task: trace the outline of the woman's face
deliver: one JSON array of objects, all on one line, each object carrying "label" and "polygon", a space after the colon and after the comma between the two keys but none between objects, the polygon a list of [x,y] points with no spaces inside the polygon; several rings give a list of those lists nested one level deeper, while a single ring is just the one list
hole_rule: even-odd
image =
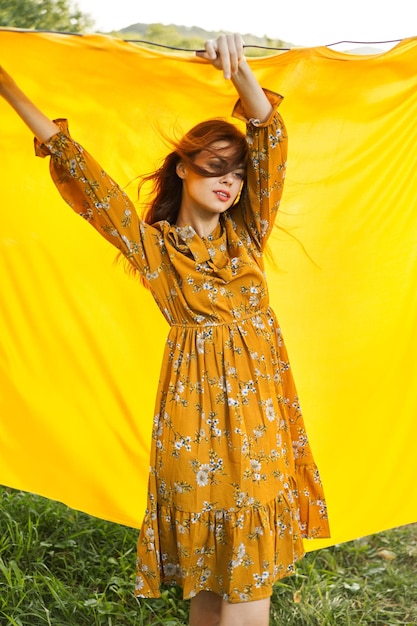
[{"label": "woman's face", "polygon": [[223,174],[216,175],[216,172],[224,172],[225,164],[232,154],[232,149],[227,142],[216,142],[211,146],[217,154],[207,150],[203,150],[195,157],[194,162],[198,167],[202,168],[210,174],[209,176],[202,176],[182,162],[177,167],[177,173],[183,182],[182,200],[180,214],[185,215],[197,215],[203,217],[218,216],[232,206],[240,192],[246,171],[244,163]]}]

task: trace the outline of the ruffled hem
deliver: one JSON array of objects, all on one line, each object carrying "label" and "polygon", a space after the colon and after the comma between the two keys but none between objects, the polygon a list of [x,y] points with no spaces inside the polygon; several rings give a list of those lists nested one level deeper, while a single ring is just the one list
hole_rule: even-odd
[{"label": "ruffled hem", "polygon": [[326,502],[318,468],[314,463],[302,465],[296,465],[294,496],[296,499],[299,512],[299,525],[302,538],[306,539],[329,538],[330,534],[328,519]]},{"label": "ruffled hem", "polygon": [[201,513],[190,513],[162,506],[154,507],[152,495],[139,537],[136,589],[136,596],[155,598],[160,597],[160,585],[177,585],[183,587],[183,599],[190,599],[203,590],[215,592],[231,603],[257,600],[271,596],[274,583],[294,573],[295,565],[304,555],[303,538],[322,538],[330,536],[323,490],[318,470],[314,462],[303,465],[297,465],[295,475],[287,492],[282,492],[271,502],[264,504],[253,502],[242,508],[234,510],[215,511],[208,502]]},{"label": "ruffled hem", "polygon": [[140,597],[160,597],[160,584],[182,586],[184,599],[190,599],[203,590],[215,592],[231,603],[257,600],[270,596],[275,582],[294,573],[295,564],[305,553],[295,509],[285,494],[281,494],[267,505],[255,504],[236,511],[207,511],[197,514],[161,507],[155,512],[147,512],[138,541],[138,564],[136,586],[136,595]]}]

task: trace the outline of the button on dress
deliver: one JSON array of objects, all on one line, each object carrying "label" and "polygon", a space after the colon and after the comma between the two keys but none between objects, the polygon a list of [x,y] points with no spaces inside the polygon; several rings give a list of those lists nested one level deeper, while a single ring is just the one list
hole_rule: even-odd
[{"label": "button on dress", "polygon": [[[163,221],[150,225],[141,220],[127,195],[83,148],[70,137],[65,120],[56,120],[62,130],[44,144],[36,144],[38,156],[50,155],[51,175],[63,198],[127,258],[133,268],[143,276],[170,328],[165,347],[154,413],[147,508],[139,535],[136,592],[139,597],[159,597],[161,584],[179,584],[186,599],[205,589],[215,592],[230,602],[257,600],[270,596],[274,582],[294,572],[294,563],[304,555],[303,538],[329,537],[326,505],[319,473],[312,455],[281,331],[269,302],[262,255],[274,224],[283,189],[286,163],[287,141],[285,126],[276,109],[282,97],[266,91],[275,111],[263,125],[255,120],[246,120],[249,155],[247,185],[237,204],[221,216],[217,229],[204,239],[189,226],[179,227]],[[234,110],[235,117],[246,119],[239,101]]]}]

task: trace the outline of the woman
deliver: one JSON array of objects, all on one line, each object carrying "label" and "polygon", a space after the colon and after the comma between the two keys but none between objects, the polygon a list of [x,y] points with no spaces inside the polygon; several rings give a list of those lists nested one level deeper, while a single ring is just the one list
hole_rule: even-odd
[{"label": "woman", "polygon": [[4,70],[0,74],[0,92],[37,137],[37,154],[51,157],[51,175],[64,199],[122,252],[147,285],[171,327],[163,359],[154,419],[147,509],[138,541],[137,596],[158,597],[161,583],[182,585],[184,598],[191,598],[190,619],[191,626],[266,626],[269,622],[269,606],[273,583],[293,572],[295,562],[303,556],[303,537],[328,537],[326,509],[319,475],[310,450],[285,349],[276,318],[269,305],[262,258],[282,196],[286,161],[287,139],[284,124],[276,109],[282,97],[260,88],[244,56],[241,36],[231,34],[206,43],[205,50],[198,54],[231,80],[240,98],[233,114],[247,123],[246,138],[233,124],[216,119],[203,122],[187,133],[152,176],[154,194],[144,218],[140,220],[129,198],[82,147],[70,138],[65,121],[51,122],[20,90]]}]

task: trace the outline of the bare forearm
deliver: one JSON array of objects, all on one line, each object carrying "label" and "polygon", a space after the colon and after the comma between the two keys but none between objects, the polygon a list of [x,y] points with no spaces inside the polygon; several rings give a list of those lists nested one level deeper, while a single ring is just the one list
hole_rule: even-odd
[{"label": "bare forearm", "polygon": [[43,143],[59,131],[59,127],[55,124],[45,115],[36,106],[22,91],[14,81],[3,68],[0,68],[0,94],[4,99],[16,112],[22,120],[29,128],[34,135]]},{"label": "bare forearm", "polygon": [[233,74],[231,78],[235,88],[239,95],[246,115],[250,119],[257,119],[261,122],[267,121],[273,111],[272,106],[262,89],[254,75],[245,58],[240,61],[237,73]]},{"label": "bare forearm", "polygon": [[261,122],[266,122],[272,113],[272,107],[254,75],[244,55],[244,44],[241,36],[237,34],[232,35],[221,35],[215,40],[208,40],[205,44],[205,50],[196,52],[196,55],[208,61],[217,69],[221,70],[226,79],[231,79],[239,95],[246,115],[248,119],[257,119]]}]

